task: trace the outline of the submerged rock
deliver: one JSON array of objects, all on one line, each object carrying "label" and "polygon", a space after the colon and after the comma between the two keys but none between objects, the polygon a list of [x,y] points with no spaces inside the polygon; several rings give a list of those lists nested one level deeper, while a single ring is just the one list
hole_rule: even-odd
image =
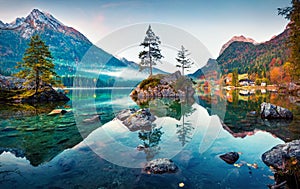
[{"label": "submerged rock", "polygon": [[144,167],[144,171],[148,173],[157,174],[170,173],[174,173],[178,171],[178,167],[177,166],[172,160],[165,158],[158,158],[160,159],[155,159],[150,161],[146,163]]},{"label": "submerged rock", "polygon": [[52,115],[63,114],[67,113],[69,111],[62,109],[55,109],[51,111],[48,115]]},{"label": "submerged rock", "polygon": [[227,163],[230,164],[234,164],[239,158],[239,154],[236,152],[228,152],[228,153],[218,156]]},{"label": "submerged rock", "polygon": [[263,154],[262,157],[263,162],[268,166],[271,166],[277,170],[284,168],[285,160],[287,160],[293,158],[297,159],[298,162],[300,162],[300,140],[295,140],[284,144],[280,144],[274,147],[268,151]]},{"label": "submerged rock", "polygon": [[285,108],[279,106],[273,105],[275,104],[267,103],[263,102],[261,105],[261,118],[266,119],[293,119],[293,115],[292,112]]},{"label": "submerged rock", "polygon": [[86,123],[92,123],[97,122],[101,119],[99,115],[95,115],[90,118],[85,119],[81,122]]}]

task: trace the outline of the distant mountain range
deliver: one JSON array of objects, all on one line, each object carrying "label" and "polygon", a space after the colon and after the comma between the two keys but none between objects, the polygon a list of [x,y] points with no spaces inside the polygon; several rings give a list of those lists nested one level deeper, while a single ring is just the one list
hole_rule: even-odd
[{"label": "distant mountain range", "polygon": [[[13,73],[17,71],[15,68],[16,62],[22,61],[21,60],[30,40],[30,37],[36,34],[40,35],[42,39],[48,45],[53,57],[53,59],[57,73],[61,76],[73,77],[77,68],[81,68],[81,74],[86,70],[86,77],[95,77],[100,75],[103,80],[114,79],[118,77],[118,74],[113,74],[109,72],[120,72],[120,70],[125,69],[132,72],[131,68],[138,70],[138,65],[135,63],[124,59],[120,60],[91,43],[83,34],[71,27],[66,26],[50,14],[34,8],[26,18],[17,18],[13,23],[4,23],[0,21],[0,51],[1,55],[0,60],[1,69],[12,72]],[[160,73],[164,73],[164,72],[156,68],[153,72]]]},{"label": "distant mountain range", "polygon": [[213,60],[209,60],[207,64],[203,67],[189,76],[196,78],[203,77],[205,72],[205,76],[216,76],[211,72],[215,72],[218,68],[222,74],[226,74],[231,72],[237,68],[239,73],[259,73],[263,71],[265,72],[270,71],[271,66],[280,66],[286,62],[289,55],[289,51],[286,45],[287,40],[289,35],[289,30],[287,27],[282,33],[278,35],[273,37],[268,41],[261,43],[256,43],[253,39],[244,37],[245,36],[234,37],[224,44],[220,52],[220,54],[216,60],[215,64],[212,64]]}]

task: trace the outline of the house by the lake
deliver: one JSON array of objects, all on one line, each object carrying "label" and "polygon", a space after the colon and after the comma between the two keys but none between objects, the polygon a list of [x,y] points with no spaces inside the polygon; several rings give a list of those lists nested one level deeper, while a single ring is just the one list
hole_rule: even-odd
[{"label": "house by the lake", "polygon": [[239,85],[242,86],[255,86],[255,82],[249,79],[240,79],[239,81]]}]

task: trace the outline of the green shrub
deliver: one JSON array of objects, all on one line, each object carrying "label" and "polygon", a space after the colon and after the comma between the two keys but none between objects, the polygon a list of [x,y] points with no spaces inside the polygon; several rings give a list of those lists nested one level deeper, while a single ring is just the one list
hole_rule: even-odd
[{"label": "green shrub", "polygon": [[148,78],[144,80],[140,83],[140,88],[143,89],[148,89],[150,87],[154,87],[158,85],[159,83],[160,85],[160,80],[159,78],[155,78],[151,77],[152,78]]}]

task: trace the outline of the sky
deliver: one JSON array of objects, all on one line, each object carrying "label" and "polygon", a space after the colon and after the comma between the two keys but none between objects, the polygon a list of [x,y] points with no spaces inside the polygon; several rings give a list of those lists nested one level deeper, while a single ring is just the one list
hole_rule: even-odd
[{"label": "sky", "polygon": [[242,35],[252,38],[258,42],[266,41],[279,34],[284,30],[288,22],[282,17],[277,15],[277,8],[289,6],[291,0],[205,0],[186,1],[172,0],[165,1],[161,0],[141,1],[117,1],[76,0],[0,0],[0,20],[5,23],[10,23],[17,17],[25,17],[30,13],[32,9],[37,8],[42,11],[48,12],[61,22],[76,29],[86,36],[91,42],[96,43],[104,37],[115,31],[128,26],[139,23],[156,23],[172,25],[183,30],[196,37],[208,50],[213,58],[217,58],[221,49],[222,45],[235,35]]}]

